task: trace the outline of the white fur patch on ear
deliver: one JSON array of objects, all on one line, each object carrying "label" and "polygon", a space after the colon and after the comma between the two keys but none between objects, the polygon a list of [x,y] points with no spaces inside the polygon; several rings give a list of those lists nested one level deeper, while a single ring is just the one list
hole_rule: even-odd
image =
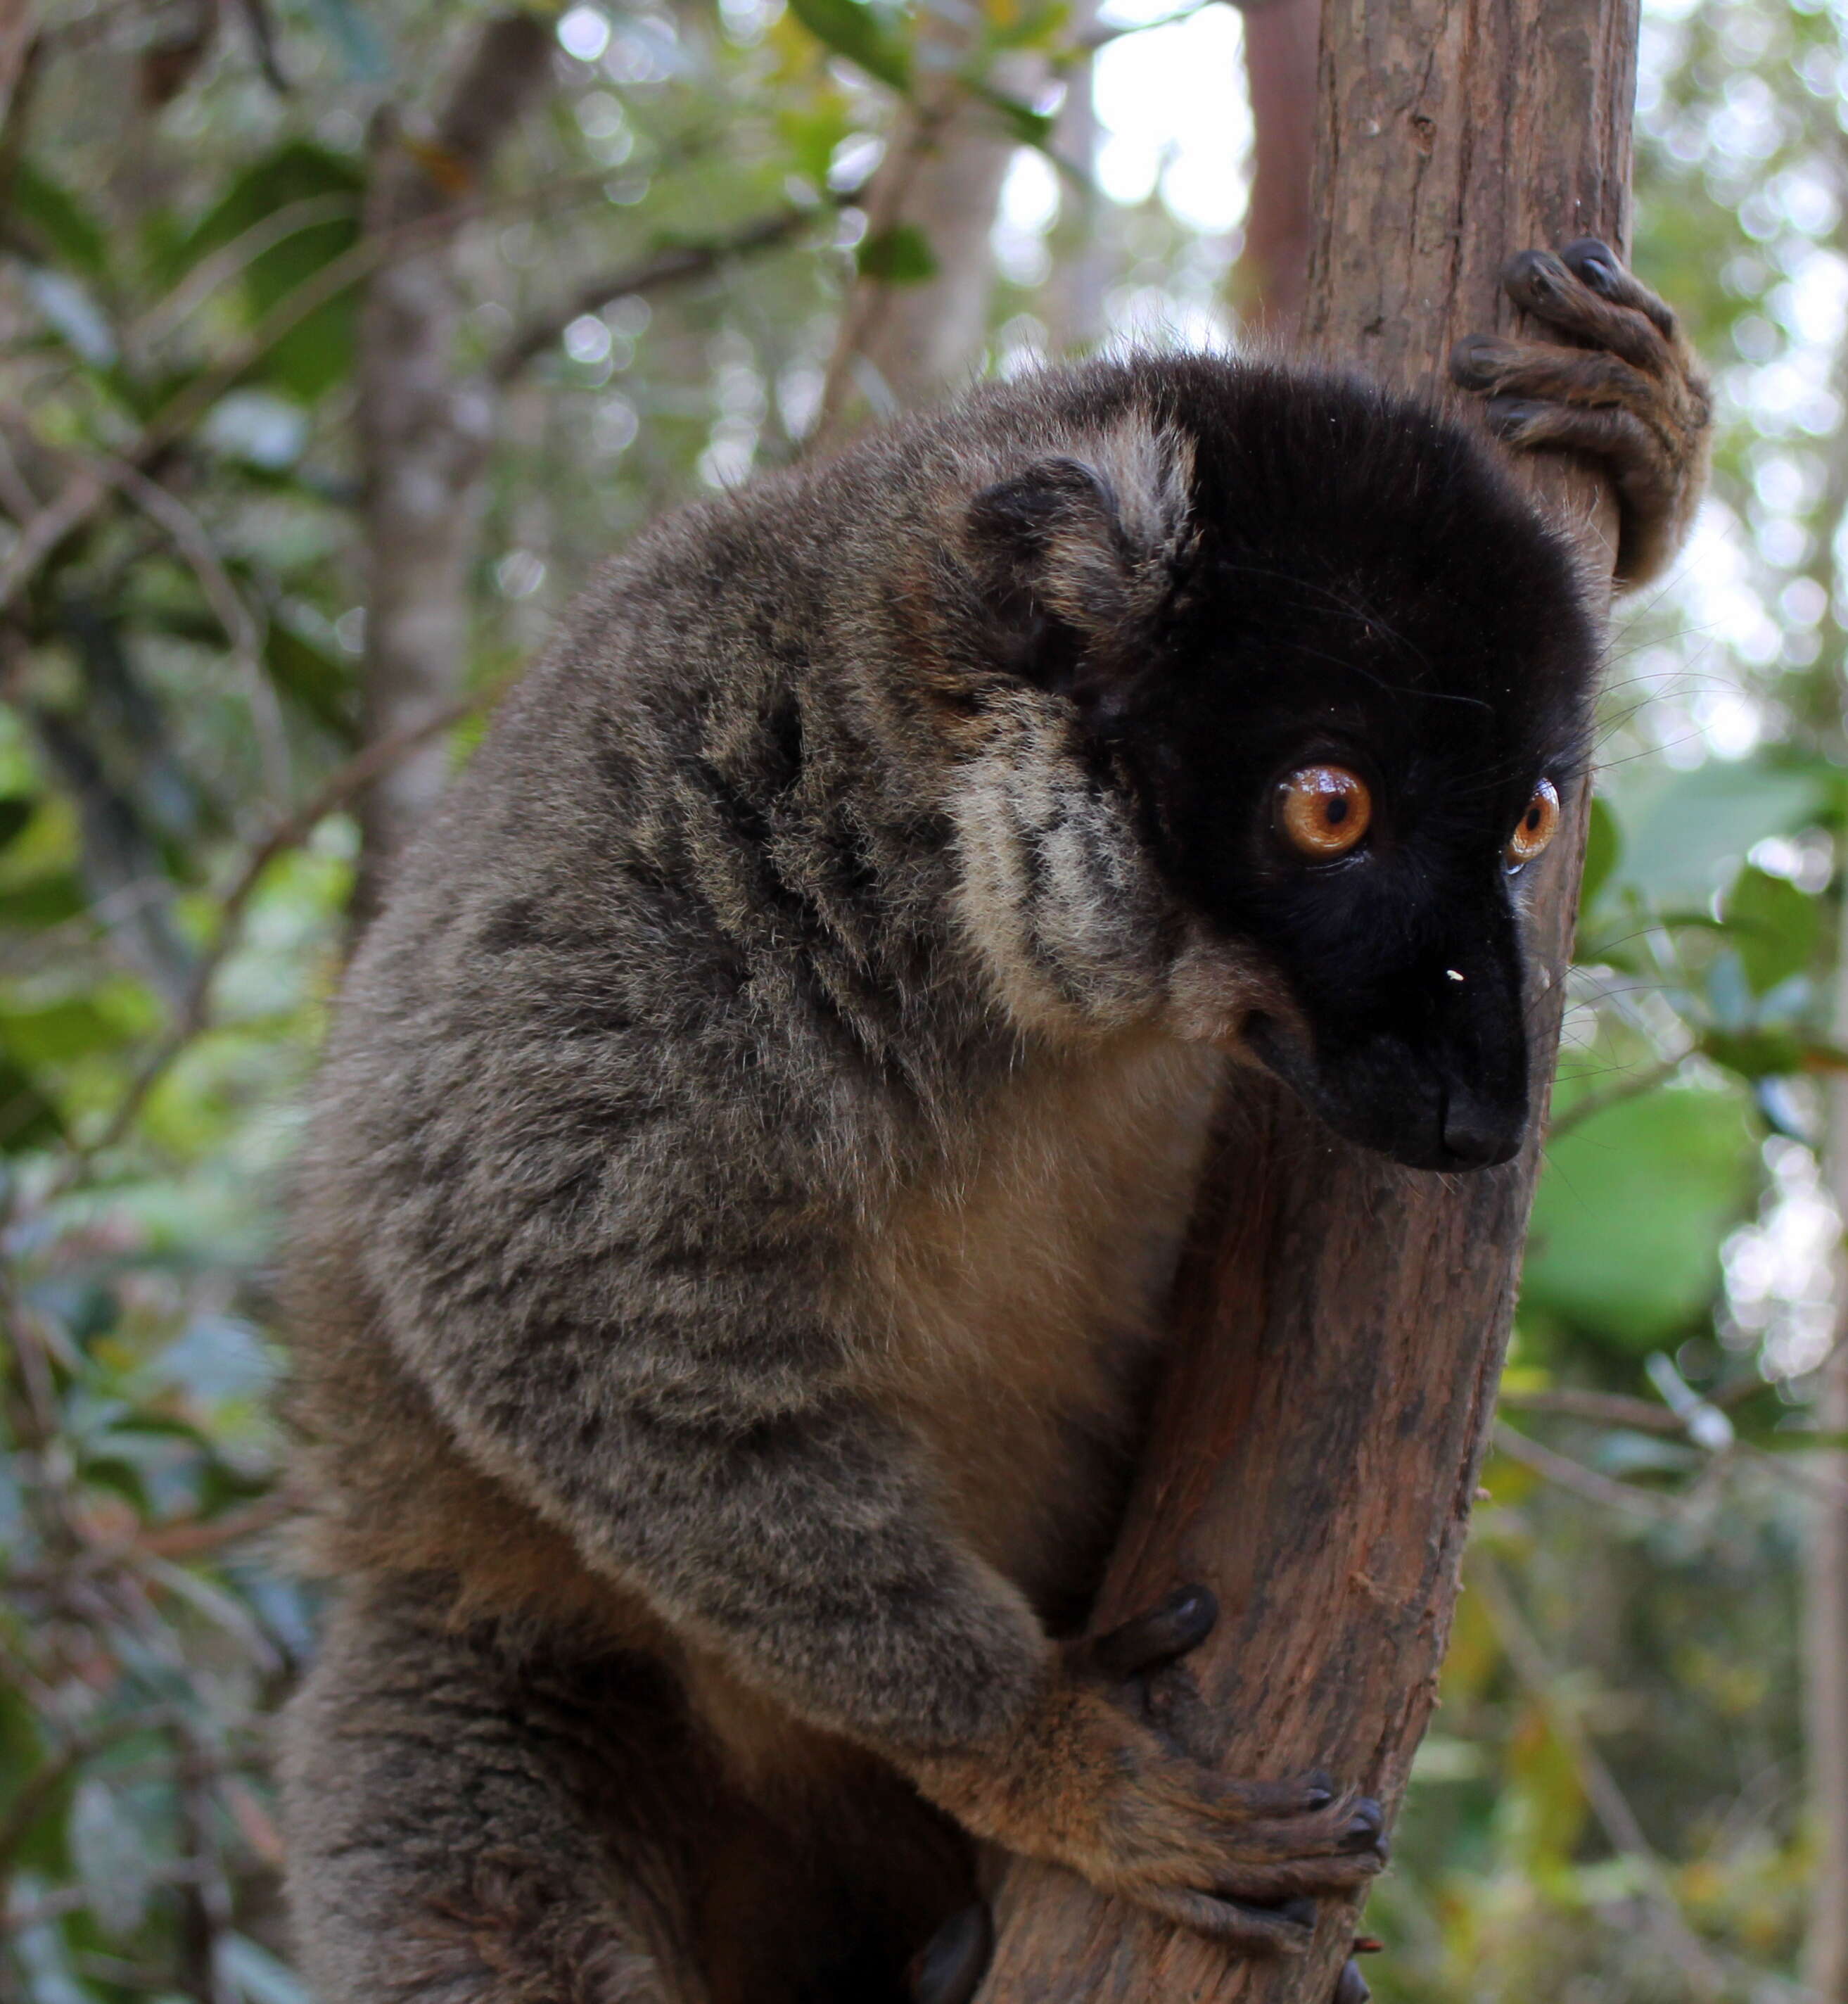
[{"label": "white fur patch on ear", "polygon": [[968,501],[966,527],[1000,624],[1031,634],[1038,614],[1051,615],[1074,636],[1093,670],[1133,656],[1136,627],[1158,616],[1178,558],[1192,535],[1193,443],[1181,430],[1146,412],[1129,411],[1096,428],[1067,424],[1034,441],[1038,455],[992,481]]},{"label": "white fur patch on ear", "polygon": [[1166,561],[1178,553],[1189,534],[1195,453],[1192,440],[1173,426],[1138,418],[1125,419],[1090,444],[1089,457],[1115,494],[1119,531],[1133,562]]}]

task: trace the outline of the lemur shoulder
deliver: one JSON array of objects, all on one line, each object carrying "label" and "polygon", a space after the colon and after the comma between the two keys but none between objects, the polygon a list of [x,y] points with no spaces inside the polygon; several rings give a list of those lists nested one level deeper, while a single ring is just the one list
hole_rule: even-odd
[{"label": "lemur shoulder", "polygon": [[[323,2004],[859,2004],[906,1995],[906,1964],[974,1897],[982,1845],[1052,1859],[1241,1953],[1285,1952],[1307,1939],[1304,1901],[1363,1884],[1382,1861],[1379,1812],[1319,1777],[1222,1780],[1139,1718],[1118,1683],[1199,1639],[1202,1603],[1184,1596],[1101,1646],[1077,1641],[1134,1444],[1138,1400],[1221,1074],[1267,1067],[1346,1137],[1430,1169],[1485,1168],[1514,1154],[1528,1116],[1521,910],[1562,799],[1582,783],[1597,632],[1571,554],[1473,437],[1420,405],[1329,373],[1200,356],[1102,363],[1004,385],[660,523],[588,590],[418,839],[346,980],[302,1168],[289,1294],[314,1560],[338,1584],[320,1659],[285,1722],[290,1886],[304,1967]],[[1465,343],[1452,364],[1514,442],[1585,450],[1609,464],[1624,507],[1620,570],[1640,579],[1678,541],[1700,487],[1706,395],[1671,316],[1597,243],[1521,261],[1510,286],[1559,342]]]}]

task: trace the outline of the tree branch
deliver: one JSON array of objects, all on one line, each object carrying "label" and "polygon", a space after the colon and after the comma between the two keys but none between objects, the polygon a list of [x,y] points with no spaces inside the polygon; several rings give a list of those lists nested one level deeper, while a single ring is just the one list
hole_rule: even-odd
[{"label": "tree branch", "polygon": [[1492,1436],[1496,1448],[1538,1474],[1601,1508],[1613,1508],[1660,1522],[1674,1520],[1681,1512],[1677,1501],[1609,1478],[1499,1421]]},{"label": "tree branch", "polygon": [[673,246],[586,282],[561,307],[535,316],[506,342],[488,366],[494,381],[504,385],[559,341],[566,328],[579,317],[597,312],[617,298],[652,292],[708,275],[732,260],[784,244],[815,220],[816,209],[791,208],[744,224],[727,235],[702,243]]},{"label": "tree branch", "polygon": [[1601,1092],[1589,1094],[1553,1116],[1549,1123],[1546,1137],[1549,1144],[1562,1138],[1610,1109],[1646,1095],[1665,1084],[1678,1073],[1687,1056],[1685,1053],[1657,1062]]},{"label": "tree branch", "polygon": [[[1190,1663],[1217,1722],[1223,1772],[1275,1777],[1321,1767],[1395,1810],[1433,1701],[1510,1318],[1559,1021],[1587,804],[1583,791],[1535,881],[1528,927],[1535,1122],[1516,1162],[1468,1176],[1419,1175],[1334,1140],[1283,1088],[1241,1072],[1176,1298],[1176,1330],[1128,1513],[1093,1618],[1105,1627],[1196,1581],[1216,1592],[1220,1620]],[[1576,0],[1523,10],[1476,0],[1325,0],[1317,95],[1321,109],[1305,346],[1439,400],[1449,393],[1444,358],[1462,334],[1514,326],[1499,273],[1512,252],[1594,233],[1625,243],[1636,9]],[[1014,1862],[1003,1882],[985,2004],[1185,1997],[1196,2004],[1328,2004],[1353,1942],[1354,1904],[1324,1898],[1309,1953],[1293,1960],[1240,1962],[1044,1868]],[[1601,486],[1566,464],[1516,475],[1601,545],[1612,511]]]},{"label": "tree branch", "polygon": [[1626,1798],[1573,1711],[1559,1700],[1559,1676],[1528,1627],[1493,1558],[1483,1552],[1472,1561],[1472,1579],[1489,1610],[1492,1624],[1519,1682],[1545,1715],[1553,1734],[1566,1751],[1595,1817],[1614,1850],[1633,1860],[1646,1882],[1659,1932],[1696,1998],[1717,2000],[1726,1991],[1724,1973],[1687,1922],[1661,1859],[1648,1842]]},{"label": "tree branch", "polygon": [[67,1193],[96,1159],[124,1140],[153,1089],[176,1059],[206,1025],[213,979],[240,935],[244,913],[265,871],[280,856],[304,844],[322,821],[411,752],[492,702],[491,693],[451,703],[443,711],[394,736],[373,743],[338,769],[304,804],[278,822],[248,853],[220,902],[218,928],[194,966],[188,986],[167,1032],[152,1048],[103,1128],[93,1141],[74,1151],[45,1196],[45,1202]]}]

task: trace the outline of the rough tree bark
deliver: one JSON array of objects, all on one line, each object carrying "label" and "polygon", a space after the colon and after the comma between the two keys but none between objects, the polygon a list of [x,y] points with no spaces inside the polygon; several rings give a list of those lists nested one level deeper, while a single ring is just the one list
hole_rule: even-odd
[{"label": "rough tree bark", "polygon": [[[1336,1143],[1280,1090],[1241,1082],[1178,1288],[1176,1344],[1157,1403],[1140,1477],[1097,1612],[1108,1626],[1183,1582],[1205,1581],[1220,1595],[1221,1621],[1194,1666],[1220,1720],[1226,1771],[1279,1775],[1321,1765],[1397,1807],[1433,1702],[1510,1319],[1559,1024],[1587,804],[1582,794],[1539,883],[1531,932],[1536,1137],[1506,1168],[1447,1180],[1416,1174]],[[1309,345],[1384,378],[1443,396],[1444,356],[1458,336],[1511,323],[1496,275],[1510,252],[1596,233],[1626,250],[1636,0],[1327,0],[1321,41],[1314,244],[1304,332]],[[1002,1885],[985,2004],[1185,1998],[1199,2004],[1328,2004],[1354,1929],[1352,1908],[1327,1901],[1310,1955],[1290,1963],[1237,1962],[1044,1867],[1013,1865]],[[1585,533],[1591,555],[1608,576],[1611,542],[1596,482],[1558,461],[1525,475]]]},{"label": "rough tree bark", "polygon": [[[369,281],[360,311],[355,433],[361,472],[366,624],[362,665],[364,737],[369,744],[417,729],[457,699],[467,657],[467,567],[475,548],[495,404],[491,384],[457,376],[453,352],[462,307],[450,236],[443,233],[426,248],[385,261]],[[504,138],[546,78],[551,39],[536,15],[509,12],[485,23],[429,137],[412,136],[389,109],[375,120],[364,226],[376,233],[432,218],[477,187]],[[372,786],[359,804],[363,850],[355,916],[369,915],[392,858],[443,787],[450,768],[446,746],[436,737]]]}]

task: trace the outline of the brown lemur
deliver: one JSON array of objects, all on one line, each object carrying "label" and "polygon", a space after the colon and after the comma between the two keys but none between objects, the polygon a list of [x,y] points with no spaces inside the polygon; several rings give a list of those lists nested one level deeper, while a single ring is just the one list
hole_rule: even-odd
[{"label": "brown lemur", "polygon": [[[416,842],[346,981],[301,1173],[289,1296],[313,1561],[338,1583],[318,1662],[287,1715],[282,1760],[291,1892],[302,1964],[322,2004],[866,2004],[905,1995],[907,1961],[971,1899],[982,1845],[1050,1859],[1241,1953],[1300,1947],[1314,1895],[1355,1889],[1383,1862],[1379,1810],[1318,1777],[1224,1779],[1148,1724],[1138,1678],[1200,1639],[1210,1603],[1185,1595],[1103,1645],[1076,1641],[1118,1504],[1160,1312],[1222,1070],[1269,1067],[1342,1136],[1432,1170],[1506,1161],[1528,1117],[1520,923],[1533,859],[1583,773],[1598,631],[1570,552],[1475,440],[1421,405],[1337,375],[1197,355],[1101,363],[1006,384],[663,521],[592,585]],[[1508,436],[1600,456],[1622,496],[1620,577],[1640,581],[1678,542],[1701,486],[1707,404],[1672,317],[1598,243],[1517,260],[1509,286],[1559,344],[1476,340],[1452,359]]]}]

